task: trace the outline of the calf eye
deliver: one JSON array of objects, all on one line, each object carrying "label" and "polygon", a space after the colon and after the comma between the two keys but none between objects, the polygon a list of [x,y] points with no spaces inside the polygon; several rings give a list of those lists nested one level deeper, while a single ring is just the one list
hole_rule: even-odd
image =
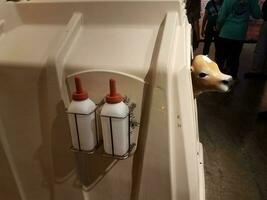
[{"label": "calf eye", "polygon": [[200,74],[199,72],[199,77],[202,78],[207,77],[205,76],[209,75],[203,72],[201,72]]}]

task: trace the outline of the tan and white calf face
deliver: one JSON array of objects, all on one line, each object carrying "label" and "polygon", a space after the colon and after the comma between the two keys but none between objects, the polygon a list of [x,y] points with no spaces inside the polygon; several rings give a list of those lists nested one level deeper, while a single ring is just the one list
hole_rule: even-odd
[{"label": "tan and white calf face", "polygon": [[194,59],[192,63],[191,71],[194,94],[195,97],[204,92],[210,91],[214,91],[225,92],[229,91],[233,81],[232,77],[228,75],[222,73],[219,69],[217,64],[206,56],[202,55],[197,55]]}]

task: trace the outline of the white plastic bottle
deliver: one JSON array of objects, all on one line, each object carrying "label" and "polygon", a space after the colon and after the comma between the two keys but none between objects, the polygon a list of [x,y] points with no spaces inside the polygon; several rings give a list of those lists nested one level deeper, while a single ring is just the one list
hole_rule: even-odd
[{"label": "white plastic bottle", "polygon": [[[103,139],[104,145],[104,149],[107,154],[116,155],[122,156],[128,152],[129,148],[129,136],[128,138],[129,130],[129,109],[127,105],[123,102],[123,98],[120,94],[116,92],[116,83],[114,79],[110,79],[110,93],[106,97],[106,102],[103,106],[101,113],[101,122]],[[113,149],[112,146],[112,140],[113,142]]]},{"label": "white plastic bottle", "polygon": [[81,81],[79,77],[75,77],[75,81],[76,89],[72,96],[72,101],[69,106],[68,109],[68,113],[72,113],[69,117],[71,128],[72,143],[74,148],[78,150],[89,151],[93,150],[96,146],[97,142],[96,134],[95,119],[95,115],[94,111],[96,107],[95,103],[91,100],[88,97],[88,93],[82,89],[82,86]]}]

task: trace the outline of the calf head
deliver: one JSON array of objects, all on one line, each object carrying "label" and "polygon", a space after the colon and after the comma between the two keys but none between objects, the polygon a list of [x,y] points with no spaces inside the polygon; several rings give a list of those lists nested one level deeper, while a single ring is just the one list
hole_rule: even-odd
[{"label": "calf head", "polygon": [[219,69],[217,64],[209,58],[203,55],[199,55],[194,58],[194,59],[192,63],[191,72],[194,95],[196,97],[200,94],[204,92],[211,91],[225,92],[229,91],[233,81],[232,77],[228,75],[222,73]]}]

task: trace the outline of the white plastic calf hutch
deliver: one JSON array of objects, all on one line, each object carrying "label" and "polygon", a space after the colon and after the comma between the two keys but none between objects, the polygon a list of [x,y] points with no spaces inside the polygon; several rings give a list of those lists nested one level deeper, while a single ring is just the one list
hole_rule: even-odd
[{"label": "white plastic calf hutch", "polygon": [[[190,26],[187,21],[183,1],[92,1],[52,2],[42,1],[0,2],[0,135],[4,172],[10,179],[1,179],[1,185],[8,185],[8,190],[22,200],[83,200],[205,200],[202,147],[199,141],[195,102],[193,97],[190,73]],[[123,98],[124,104],[128,106],[125,137],[128,141],[127,152],[117,155],[115,141],[124,133],[114,132],[114,127],[107,127],[108,132],[113,128],[113,136],[102,136],[103,127],[102,112],[105,97],[109,91],[109,79],[114,79],[117,85],[117,89]],[[75,88],[74,79],[77,75],[95,106],[92,113],[78,113],[69,113],[68,109]],[[76,135],[79,125],[72,115],[93,114],[94,132],[97,142],[93,149],[78,149],[82,136]],[[111,147],[103,148],[104,138],[114,139]]]}]

